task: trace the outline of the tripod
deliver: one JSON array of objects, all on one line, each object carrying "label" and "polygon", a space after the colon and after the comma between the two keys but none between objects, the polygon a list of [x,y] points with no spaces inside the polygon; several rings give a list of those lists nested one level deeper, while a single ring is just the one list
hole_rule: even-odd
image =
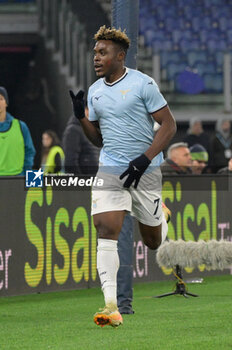
[{"label": "tripod", "polygon": [[188,298],[188,296],[197,297],[198,297],[198,295],[191,293],[186,290],[186,285],[183,280],[182,277],[182,273],[181,269],[179,265],[176,265],[175,268],[174,274],[177,279],[176,286],[176,290],[173,292],[162,294],[163,295],[154,296],[154,298],[160,298],[168,296],[173,295],[179,294],[184,296],[184,297]]}]

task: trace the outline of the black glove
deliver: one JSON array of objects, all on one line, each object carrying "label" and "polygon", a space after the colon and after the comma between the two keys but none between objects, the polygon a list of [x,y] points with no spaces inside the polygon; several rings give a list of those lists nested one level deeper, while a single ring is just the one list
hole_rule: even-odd
[{"label": "black glove", "polygon": [[129,175],[123,185],[123,187],[129,188],[134,181],[135,181],[134,188],[137,188],[139,181],[141,177],[151,162],[145,155],[146,154],[142,154],[142,155],[131,161],[128,168],[124,173],[119,176],[120,180],[124,178],[127,175]]},{"label": "black glove", "polygon": [[75,117],[80,120],[81,118],[82,120],[85,116],[85,103],[83,98],[84,96],[84,91],[80,90],[79,90],[77,94],[75,95],[72,90],[69,90],[70,95],[72,100],[73,105],[73,109]]}]

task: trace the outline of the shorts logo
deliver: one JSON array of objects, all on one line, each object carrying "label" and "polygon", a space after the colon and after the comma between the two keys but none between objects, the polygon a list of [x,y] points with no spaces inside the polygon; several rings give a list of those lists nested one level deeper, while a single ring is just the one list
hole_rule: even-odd
[{"label": "shorts logo", "polygon": [[40,167],[40,169],[38,171],[28,170],[26,172],[26,187],[43,187],[43,172]]},{"label": "shorts logo", "polygon": [[96,199],[92,201],[92,206],[93,208],[97,208],[97,201],[100,199]]}]

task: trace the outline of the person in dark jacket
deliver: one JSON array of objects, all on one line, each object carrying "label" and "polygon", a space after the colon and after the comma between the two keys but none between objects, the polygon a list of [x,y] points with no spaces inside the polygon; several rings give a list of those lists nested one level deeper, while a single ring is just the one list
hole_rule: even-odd
[{"label": "person in dark jacket", "polygon": [[68,123],[64,131],[62,140],[63,148],[65,155],[65,173],[71,173],[81,175],[95,175],[97,171],[98,167],[99,149],[91,144],[83,132],[79,120],[75,116],[71,116],[68,121]]},{"label": "person in dark jacket", "polygon": [[219,169],[220,169],[227,166],[229,160],[232,156],[232,142],[231,125],[231,121],[227,119],[219,119],[216,124],[215,132],[216,130],[216,132],[214,136],[211,140],[211,153],[210,151],[211,157],[210,162],[212,169],[213,173],[217,173]]},{"label": "person in dark jacket", "polygon": [[177,143],[175,143],[171,145],[168,149],[167,153],[167,157],[165,161],[161,164],[161,169],[162,175],[169,175],[186,174],[190,174],[193,172],[191,171],[192,161],[190,151],[188,147],[187,143],[181,142]]},{"label": "person in dark jacket", "polygon": [[193,117],[195,118],[191,118],[189,122],[189,129],[187,130],[187,134],[183,141],[188,144],[188,147],[190,147],[196,144],[200,144],[201,145],[205,148],[208,153],[210,148],[209,138],[208,134],[205,133],[203,127],[201,120],[197,117]]},{"label": "person in dark jacket", "polygon": [[228,166],[225,167],[220,169],[218,172],[218,174],[228,175],[232,175],[232,158],[231,158],[228,163]]}]

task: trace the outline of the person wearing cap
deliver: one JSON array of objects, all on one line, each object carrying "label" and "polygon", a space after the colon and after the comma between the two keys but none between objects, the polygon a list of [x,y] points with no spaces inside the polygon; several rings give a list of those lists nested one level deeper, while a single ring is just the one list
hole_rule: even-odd
[{"label": "person wearing cap", "polygon": [[200,144],[196,144],[191,147],[190,148],[190,153],[192,160],[192,173],[197,175],[202,174],[207,165],[208,159],[208,153],[206,149],[201,145]]},{"label": "person wearing cap", "polygon": [[35,154],[35,150],[29,129],[25,123],[15,118],[7,111],[7,107],[9,104],[9,100],[7,91],[4,87],[0,86],[0,151],[0,176],[7,176],[24,175],[26,171],[32,168]]}]

